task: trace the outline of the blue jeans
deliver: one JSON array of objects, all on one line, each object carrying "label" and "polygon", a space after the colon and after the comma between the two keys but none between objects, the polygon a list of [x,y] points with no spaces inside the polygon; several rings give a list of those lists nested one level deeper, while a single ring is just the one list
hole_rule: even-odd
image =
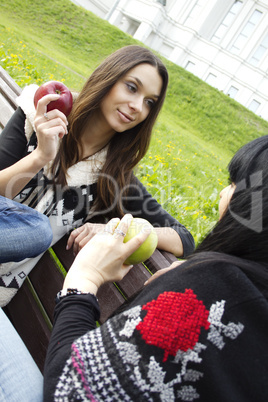
[{"label": "blue jeans", "polygon": [[7,317],[0,307],[0,401],[11,402],[42,402],[43,398],[43,377],[24,344]]},{"label": "blue jeans", "polygon": [[48,218],[44,215],[31,208],[1,196],[0,197],[0,263],[9,262],[17,262],[27,258],[31,258],[39,255],[47,249],[49,248],[52,240],[52,232]]}]

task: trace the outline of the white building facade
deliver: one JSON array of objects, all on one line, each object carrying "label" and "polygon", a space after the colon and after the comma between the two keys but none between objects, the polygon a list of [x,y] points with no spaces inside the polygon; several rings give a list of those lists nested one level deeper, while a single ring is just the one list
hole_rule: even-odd
[{"label": "white building facade", "polygon": [[[191,72],[207,83],[228,95],[264,119],[268,120],[268,0],[119,0],[115,1],[109,0],[96,1],[92,0],[79,0],[75,3],[87,3],[86,8],[98,15],[158,52],[171,61]],[[91,7],[94,2],[95,12]]]}]

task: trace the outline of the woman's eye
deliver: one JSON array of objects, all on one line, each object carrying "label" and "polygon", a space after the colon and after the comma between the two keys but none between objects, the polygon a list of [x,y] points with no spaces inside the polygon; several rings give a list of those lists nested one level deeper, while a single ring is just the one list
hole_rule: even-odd
[{"label": "woman's eye", "polygon": [[146,101],[145,101],[147,105],[151,108],[154,106],[155,102],[153,99],[146,99]]},{"label": "woman's eye", "polygon": [[137,88],[135,84],[130,83],[126,83],[126,85],[129,90],[130,91],[134,93],[135,91],[136,93]]}]

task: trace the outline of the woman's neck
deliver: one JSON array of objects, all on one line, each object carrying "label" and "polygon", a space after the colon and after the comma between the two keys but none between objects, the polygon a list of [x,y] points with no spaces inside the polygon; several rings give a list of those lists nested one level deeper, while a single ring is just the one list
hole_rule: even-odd
[{"label": "woman's neck", "polygon": [[101,117],[96,111],[90,118],[87,123],[85,128],[81,136],[82,154],[82,160],[94,154],[104,148],[108,144],[115,133],[111,128]]}]

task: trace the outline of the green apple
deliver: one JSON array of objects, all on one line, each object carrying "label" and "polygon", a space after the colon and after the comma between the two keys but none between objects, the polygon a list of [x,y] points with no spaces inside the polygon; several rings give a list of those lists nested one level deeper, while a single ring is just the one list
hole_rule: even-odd
[{"label": "green apple", "polygon": [[155,250],[157,245],[158,239],[156,232],[154,228],[147,220],[140,218],[133,218],[130,225],[126,235],[124,239],[124,243],[125,243],[142,231],[151,228],[151,232],[147,238],[141,246],[133,253],[126,259],[125,264],[129,265],[136,264],[143,262],[151,256]]}]

